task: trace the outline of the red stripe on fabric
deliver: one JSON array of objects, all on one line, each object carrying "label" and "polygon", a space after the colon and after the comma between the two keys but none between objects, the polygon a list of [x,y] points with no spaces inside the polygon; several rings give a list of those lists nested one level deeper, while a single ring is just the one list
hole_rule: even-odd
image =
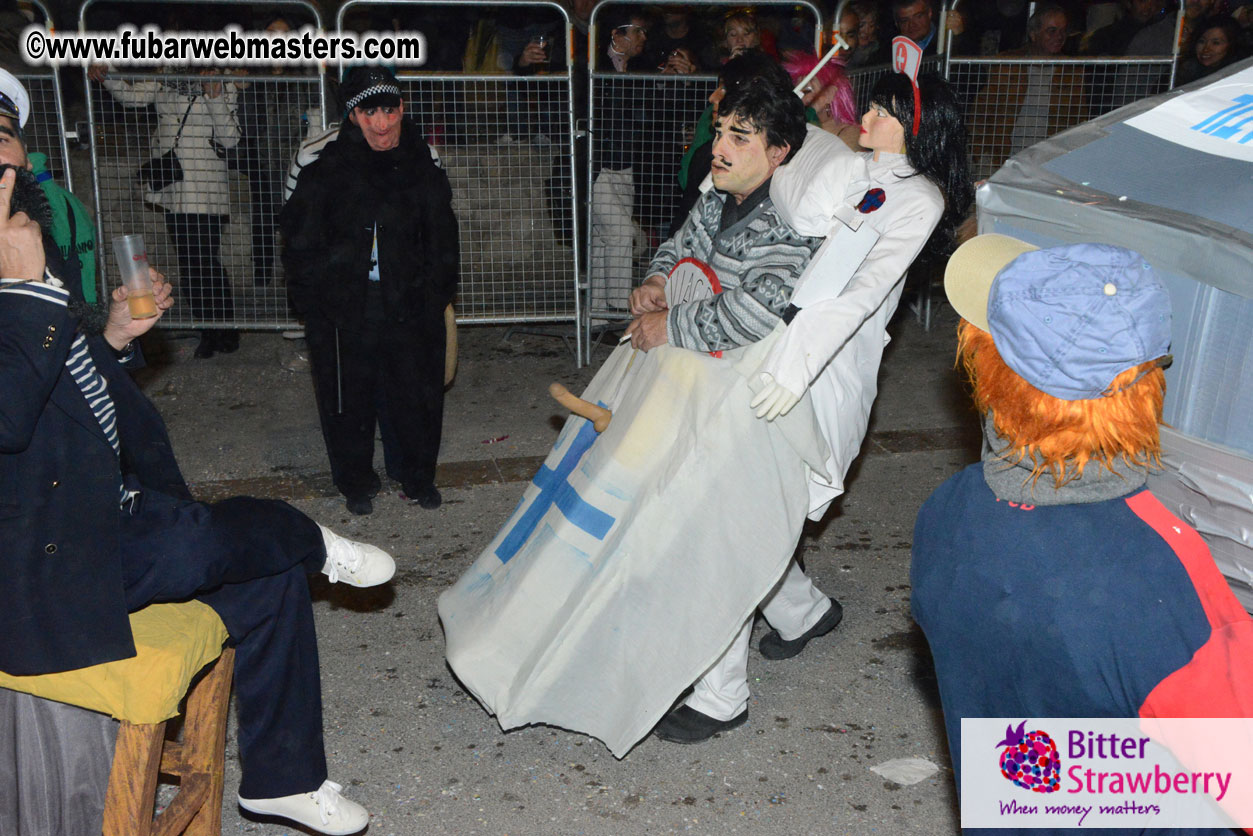
[{"label": "red stripe on fabric", "polygon": [[1188,663],[1157,684],[1140,708],[1140,717],[1253,717],[1253,620],[1243,609],[1214,563],[1207,546],[1196,531],[1173,515],[1147,490],[1125,500],[1130,509],[1171,547],[1185,569],[1212,630],[1210,637],[1195,653]]},{"label": "red stripe on fabric", "polygon": [[[1253,718],[1253,621],[1240,605],[1214,563],[1206,544],[1196,531],[1169,512],[1150,492],[1144,491],[1125,500],[1132,511],[1170,545],[1186,571],[1212,630],[1209,640],[1197,650],[1190,661],[1158,683],[1139,709],[1140,718]],[[1202,740],[1180,737],[1159,739],[1183,764],[1206,768],[1231,768],[1243,774],[1252,741],[1230,741],[1231,746],[1215,746]],[[1253,814],[1253,796],[1231,793],[1220,804],[1235,821],[1248,822]],[[1235,757],[1230,767],[1222,756]],[[1245,827],[1244,832],[1253,836],[1253,829]]]},{"label": "red stripe on fabric", "polygon": [[1186,570],[1199,598],[1211,627],[1216,630],[1228,624],[1250,620],[1216,566],[1205,542],[1193,528],[1176,517],[1147,489],[1125,500],[1130,509],[1171,547]]}]

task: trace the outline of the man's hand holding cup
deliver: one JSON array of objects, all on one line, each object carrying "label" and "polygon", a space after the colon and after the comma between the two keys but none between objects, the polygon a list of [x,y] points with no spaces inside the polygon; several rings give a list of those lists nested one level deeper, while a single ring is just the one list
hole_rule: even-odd
[{"label": "man's hand holding cup", "polygon": [[152,284],[152,297],[156,310],[155,315],[137,319],[132,314],[131,305],[128,299],[130,292],[126,285],[120,285],[112,291],[108,319],[103,335],[106,341],[115,349],[120,351],[130,342],[148,332],[173,304],[172,287],[161,273],[149,266],[147,270]]},{"label": "man's hand holding cup", "polygon": [[518,61],[518,65],[522,67],[539,66],[547,65],[549,60],[548,53],[548,44],[550,39],[544,35],[537,35],[530,40],[524,49]]}]

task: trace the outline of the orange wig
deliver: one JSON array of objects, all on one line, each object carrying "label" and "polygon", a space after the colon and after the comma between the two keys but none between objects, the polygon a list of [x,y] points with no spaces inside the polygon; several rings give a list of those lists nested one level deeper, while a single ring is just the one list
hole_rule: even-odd
[{"label": "orange wig", "polygon": [[1014,465],[1029,459],[1033,465],[1030,478],[1034,484],[1045,473],[1051,474],[1057,487],[1081,476],[1087,463],[1094,461],[1112,470],[1115,460],[1121,457],[1127,464],[1141,468],[1161,465],[1158,425],[1161,421],[1165,384],[1164,373],[1154,360],[1121,372],[1110,385],[1111,394],[1092,400],[1063,400],[1040,391],[1014,372],[1003,360],[990,334],[963,319],[958,326],[958,362],[970,379],[976,408],[983,414],[992,411],[995,430],[1009,445],[1001,456]]}]

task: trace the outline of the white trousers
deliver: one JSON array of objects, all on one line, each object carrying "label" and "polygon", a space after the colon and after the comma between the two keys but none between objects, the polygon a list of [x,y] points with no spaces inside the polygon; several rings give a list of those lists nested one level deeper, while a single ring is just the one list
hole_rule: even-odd
[{"label": "white trousers", "polygon": [[[712,665],[695,684],[692,693],[685,701],[685,705],[721,721],[730,720],[746,710],[749,693],[747,682],[747,659],[753,621],[751,614],[722,657]],[[767,622],[787,641],[799,638],[825,616],[831,606],[828,597],[821,592],[793,559],[779,584],[770,592],[759,607]]]},{"label": "white trousers", "polygon": [[633,284],[633,247],[635,224],[632,217],[634,201],[634,184],[632,168],[617,171],[605,169],[598,174],[592,186],[589,287],[592,310],[615,309],[626,309]]}]

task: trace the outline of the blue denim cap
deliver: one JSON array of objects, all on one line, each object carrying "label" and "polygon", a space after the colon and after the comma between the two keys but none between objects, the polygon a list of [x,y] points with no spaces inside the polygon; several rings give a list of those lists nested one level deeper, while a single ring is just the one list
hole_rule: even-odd
[{"label": "blue denim cap", "polygon": [[1001,269],[993,280],[987,302],[987,322],[996,347],[1009,367],[1037,389],[1063,400],[1097,399],[1106,394],[1114,378],[1126,370],[1166,355],[1170,348],[1171,310],[1168,292],[1144,258],[1131,250],[1106,244],[1084,243],[1023,252]]}]

